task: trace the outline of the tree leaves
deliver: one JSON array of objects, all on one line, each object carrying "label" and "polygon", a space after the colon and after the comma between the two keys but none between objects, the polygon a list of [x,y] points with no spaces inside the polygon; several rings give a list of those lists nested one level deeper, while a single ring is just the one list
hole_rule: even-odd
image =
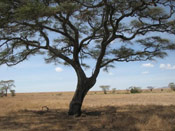
[{"label": "tree leaves", "polygon": [[134,50],[130,48],[124,47],[126,46],[122,46],[118,49],[114,49],[110,52],[113,54],[118,58],[127,58],[134,53]]},{"label": "tree leaves", "polygon": [[132,20],[130,23],[130,25],[134,27],[134,28],[138,28],[143,27],[144,23],[141,22],[137,20]]},{"label": "tree leaves", "polygon": [[[12,87],[15,87],[14,82],[14,80],[6,80],[8,81],[1,80],[0,83],[0,93],[4,92],[5,94],[6,97],[7,95],[7,91],[12,89]],[[4,95],[4,94],[0,94],[3,95]]]},{"label": "tree leaves", "polygon": [[50,8],[44,5],[44,3],[39,2],[35,1],[31,1],[29,0],[27,1],[22,4],[15,10],[14,15],[15,13],[14,17],[18,20],[35,20],[41,17],[48,16],[49,16],[55,12],[55,8]]},{"label": "tree leaves", "polygon": [[171,40],[159,37],[160,36],[152,36],[154,37],[143,38],[145,39],[140,39],[135,42],[137,42],[147,48],[156,48],[158,50],[170,49],[175,49],[174,47],[175,45],[175,43],[171,42]]},{"label": "tree leaves", "polygon": [[175,11],[175,7],[172,0],[159,1],[143,0],[111,0],[107,1],[101,0],[68,0],[64,1],[60,0],[16,0],[12,1],[8,0],[0,0],[0,56],[1,64],[14,65],[26,59],[31,55],[33,55],[41,52],[45,52],[41,54],[48,54],[45,62],[65,63],[74,67],[75,69],[77,66],[84,67],[88,67],[88,61],[90,58],[95,60],[95,69],[94,73],[98,74],[100,69],[104,67],[108,68],[113,66],[114,62],[124,62],[146,60],[156,57],[160,57],[163,58],[166,54],[166,50],[175,50],[175,43],[168,39],[163,38],[162,36],[156,37],[154,33],[166,33],[174,36],[175,32],[175,23],[174,19]]}]

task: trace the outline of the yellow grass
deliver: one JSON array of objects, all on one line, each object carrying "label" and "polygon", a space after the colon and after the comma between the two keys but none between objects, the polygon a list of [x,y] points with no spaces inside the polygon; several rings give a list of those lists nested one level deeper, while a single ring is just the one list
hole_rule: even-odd
[{"label": "yellow grass", "polygon": [[[52,93],[20,93],[13,97],[10,96],[6,97],[0,98],[0,131],[13,130],[11,131],[30,130],[43,130],[74,131],[112,131],[131,131],[129,130],[138,131],[175,131],[175,92],[166,91],[166,92],[157,91],[155,92],[143,91],[148,93],[132,94],[128,94],[124,91],[119,91],[115,94],[111,94],[104,95],[103,92],[89,92],[84,101],[82,109],[83,109],[83,113],[81,117],[71,117],[67,115],[68,106],[73,94],[72,92]],[[46,106],[49,108],[49,111],[43,111],[41,107]]]}]

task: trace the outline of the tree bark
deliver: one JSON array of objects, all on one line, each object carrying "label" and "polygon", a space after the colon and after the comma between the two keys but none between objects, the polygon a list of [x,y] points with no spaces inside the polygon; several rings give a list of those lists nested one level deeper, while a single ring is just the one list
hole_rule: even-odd
[{"label": "tree bark", "polygon": [[83,74],[85,73],[78,73],[78,81],[77,88],[73,97],[71,101],[69,106],[69,110],[68,115],[80,116],[81,114],[81,109],[83,101],[86,95],[90,88],[91,89],[93,87],[96,82],[96,79],[94,78],[88,78]]},{"label": "tree bark", "polygon": [[9,90],[5,89],[5,94],[3,95],[7,97],[7,93],[8,91]]}]

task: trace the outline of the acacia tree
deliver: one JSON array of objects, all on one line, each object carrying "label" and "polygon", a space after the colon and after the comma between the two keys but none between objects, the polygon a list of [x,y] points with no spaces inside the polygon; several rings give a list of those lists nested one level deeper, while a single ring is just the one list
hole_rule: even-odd
[{"label": "acacia tree", "polygon": [[168,84],[168,86],[171,90],[175,91],[175,84],[172,82]]},{"label": "acacia tree", "polygon": [[4,96],[4,92],[3,87],[4,86],[2,82],[0,80],[0,97],[3,97]]},{"label": "acacia tree", "polygon": [[152,92],[154,88],[153,86],[148,86],[147,88]]},{"label": "acacia tree", "polygon": [[99,87],[103,90],[104,94],[107,94],[108,89],[109,91],[110,86],[108,85],[103,85]]},{"label": "acacia tree", "polygon": [[11,90],[13,86],[14,87],[15,87],[14,82],[14,80],[13,80],[2,81],[4,80],[0,81],[1,88],[2,94],[4,91],[4,94],[2,95],[7,96],[8,90]]},{"label": "acacia tree", "polygon": [[[175,32],[175,21],[174,17],[175,11],[175,4],[174,0],[63,0],[0,0],[0,64],[5,64],[9,66],[15,65],[29,58],[29,56],[39,54],[44,55],[46,62],[53,62],[61,64],[70,65],[75,70],[77,77],[77,87],[74,95],[70,103],[69,112],[70,115],[80,115],[83,100],[88,91],[93,87],[99,74],[101,69],[108,70],[109,67],[113,67],[115,62],[121,62],[140,61],[151,60],[155,57],[163,58],[167,54],[166,51],[175,47],[171,40],[164,38],[158,33],[165,33],[174,36]],[[87,76],[84,69],[88,67],[92,70],[92,76]],[[89,59],[93,59],[94,65],[88,66]]]}]

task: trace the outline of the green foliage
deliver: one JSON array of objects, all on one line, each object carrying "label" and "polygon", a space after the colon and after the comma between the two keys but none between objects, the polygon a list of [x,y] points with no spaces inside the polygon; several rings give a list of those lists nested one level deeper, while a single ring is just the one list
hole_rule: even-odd
[{"label": "green foliage", "polygon": [[8,90],[12,90],[13,87],[15,87],[14,82],[14,80],[12,80],[2,81],[4,80],[0,81],[0,91],[1,93],[0,94],[3,98],[3,96],[7,96],[7,94]]},{"label": "green foliage", "polygon": [[134,86],[130,87],[130,92],[133,93],[141,93],[142,91],[140,87],[137,87]]},{"label": "green foliage", "polygon": [[127,58],[133,54],[134,54],[134,50],[130,48],[124,47],[126,46],[122,46],[118,49],[113,49],[112,51],[112,55],[113,53],[116,57],[121,58]]},{"label": "green foliage", "polygon": [[172,83],[169,83],[168,86],[171,90],[175,91],[175,85],[172,81]]},{"label": "green foliage", "polygon": [[157,20],[158,19],[161,17],[167,16],[166,15],[166,14],[164,10],[162,8],[158,7],[153,7],[155,8],[151,8],[144,13],[149,14],[150,14],[150,18],[151,16],[152,18]]},{"label": "green foliage", "polygon": [[116,88],[113,88],[112,91],[113,94],[117,93],[116,92]]},{"label": "green foliage", "polygon": [[20,6],[22,7],[17,8],[17,10],[15,12],[15,18],[17,18],[19,20],[23,20],[24,18],[26,19],[30,19],[28,20],[38,18],[38,16],[44,14],[45,10],[46,10],[44,5],[38,2],[34,1],[35,2],[27,1],[25,2]]},{"label": "green foliage", "polygon": [[[1,47],[0,52],[0,64],[15,65],[27,59],[31,55],[36,54],[42,50],[47,55],[46,62],[67,63],[71,65],[70,61],[76,59],[72,57],[78,56],[77,64],[82,61],[80,65],[86,68],[91,66],[82,60],[86,60],[90,58],[97,60],[99,57],[102,64],[97,67],[103,68],[114,67],[113,65],[115,61],[123,62],[146,60],[156,57],[160,57],[162,58],[166,56],[165,50],[175,50],[175,44],[170,41],[160,37],[149,37],[134,41],[134,39],[138,36],[147,34],[151,32],[166,32],[170,34],[174,34],[174,19],[169,17],[173,16],[173,5],[167,1],[163,4],[160,2],[153,3],[149,1],[131,0],[133,1],[121,0],[111,0],[106,3],[102,0],[90,1],[92,0],[84,1],[79,0],[75,1],[69,0],[64,1],[56,0],[20,0],[16,1],[4,0],[0,0],[0,43]],[[121,46],[115,46],[111,42],[117,39],[123,43]],[[166,8],[169,8],[170,12],[165,11],[164,4],[167,4]],[[131,18],[131,20],[126,23],[124,19]],[[138,48],[138,45],[142,45],[143,47]],[[108,49],[111,48],[111,44],[113,48],[109,51]],[[128,43],[132,43],[132,47],[128,44]],[[56,51],[59,55],[54,54]],[[160,5],[155,7],[155,4]],[[131,35],[124,35],[129,33]]]},{"label": "green foliage", "polygon": [[134,19],[136,20],[132,20],[130,24],[132,24],[130,25],[136,28],[139,28],[143,26],[144,23],[140,22],[141,21]]},{"label": "green foliage", "polygon": [[108,85],[103,85],[99,87],[103,90],[104,94],[107,94],[108,89],[109,91],[110,86]]},{"label": "green foliage", "polygon": [[12,98],[13,97],[17,94],[15,94],[15,90],[10,90]]},{"label": "green foliage", "polygon": [[146,87],[152,92],[152,90],[155,88],[151,86],[150,86]]}]

